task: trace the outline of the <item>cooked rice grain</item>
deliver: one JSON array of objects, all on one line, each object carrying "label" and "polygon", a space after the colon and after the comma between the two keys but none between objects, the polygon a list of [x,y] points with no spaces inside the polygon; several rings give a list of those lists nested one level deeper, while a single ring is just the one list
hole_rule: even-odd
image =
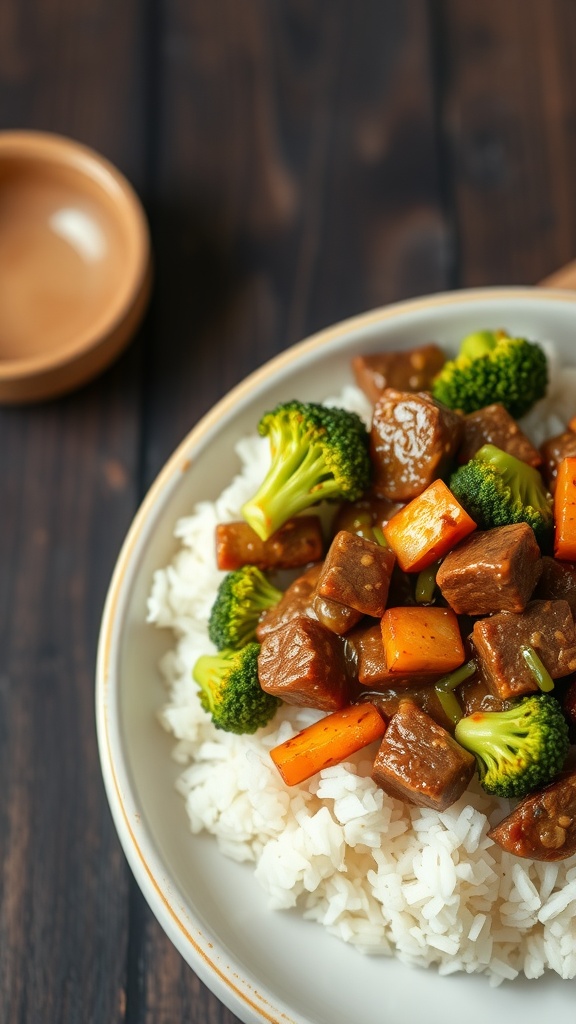
[{"label": "cooked rice grain", "polygon": [[[175,737],[174,757],[184,768],[176,785],[184,798],[191,831],[213,833],[223,854],[239,861],[250,861],[274,911],[298,906],[304,915],[365,954],[394,955],[411,965],[435,965],[443,976],[456,972],[485,973],[493,986],[522,974],[534,979],[551,969],[563,978],[576,977],[576,856],[555,865],[512,858],[487,838],[487,831],[508,809],[509,804],[490,799],[475,785],[446,812],[417,808],[388,797],[372,782],[366,750],[348,763],[324,770],[310,782],[290,789],[284,785],[267,752],[320,716],[314,711],[283,706],[271,724],[254,736],[238,737],[215,729],[199,703],[191,672],[197,657],[214,650],[207,636],[207,619],[222,574],[214,566],[213,541],[215,523],[238,518],[241,506],[257,488],[268,463],[267,442],[257,436],[242,440],[237,447],[240,472],[215,503],[201,502],[191,515],[177,522],[175,532],[181,546],[171,565],[155,573],[148,606],[148,621],[174,632],[175,644],[160,666],[170,696],[160,715],[161,725]],[[536,443],[564,427],[576,370],[560,373],[553,362],[549,395],[522,423]],[[328,400],[358,412],[368,423],[371,410],[363,394],[348,386],[341,397]]]}]

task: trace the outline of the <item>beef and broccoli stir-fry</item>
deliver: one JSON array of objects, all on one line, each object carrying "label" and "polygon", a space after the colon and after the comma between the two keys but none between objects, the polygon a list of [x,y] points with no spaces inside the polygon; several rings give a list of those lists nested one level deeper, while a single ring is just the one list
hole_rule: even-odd
[{"label": "beef and broccoli stir-fry", "polygon": [[[262,416],[258,431],[270,441],[271,465],[256,494],[243,506],[241,522],[218,524],[216,540],[217,565],[226,572],[211,612],[209,634],[219,653],[201,657],[193,670],[201,700],[217,727],[236,733],[253,733],[272,719],[282,702],[324,711],[320,720],[270,751],[285,784],[295,785],[378,740],[371,777],[391,796],[442,811],[461,796],[476,774],[486,792],[515,801],[513,810],[489,833],[494,841],[517,856],[552,861],[576,853],[576,771],[571,765],[576,721],[576,420],[537,450],[517,422],[547,391],[547,361],[539,344],[498,331],[480,331],[464,339],[457,357],[448,362],[438,345],[353,358],[353,378],[374,406],[368,429],[356,413],[292,399]],[[334,510],[329,534],[315,507],[326,500]],[[279,570],[292,569],[292,582],[281,587]]]}]

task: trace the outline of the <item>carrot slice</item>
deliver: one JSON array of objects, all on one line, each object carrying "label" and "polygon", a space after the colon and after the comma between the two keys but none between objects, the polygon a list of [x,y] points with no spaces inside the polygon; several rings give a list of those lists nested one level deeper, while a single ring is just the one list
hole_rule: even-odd
[{"label": "carrot slice", "polygon": [[554,494],[554,512],[555,528],[554,551],[555,557],[561,560],[576,561],[576,457],[567,457],[560,462],[557,475],[556,488]]},{"label": "carrot slice", "polygon": [[405,673],[448,673],[459,667],[466,658],[456,614],[450,609],[439,607],[394,607],[386,610],[381,622],[382,637],[387,668],[392,672]]},{"label": "carrot slice", "polygon": [[406,572],[419,572],[443,556],[476,528],[476,524],[462,507],[444,482],[438,479],[392,517],[383,529],[385,539],[397,557],[399,567]]},{"label": "carrot slice", "polygon": [[332,713],[306,728],[291,738],[271,750],[270,755],[285,783],[290,786],[298,784],[308,779],[324,768],[336,765],[351,755],[384,735],[386,723],[374,706],[368,703],[360,703]]}]

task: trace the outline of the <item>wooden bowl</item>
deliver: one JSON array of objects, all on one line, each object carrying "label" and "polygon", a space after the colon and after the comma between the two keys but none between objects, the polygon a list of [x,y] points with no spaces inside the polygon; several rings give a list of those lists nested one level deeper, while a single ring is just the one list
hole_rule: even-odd
[{"label": "wooden bowl", "polygon": [[150,242],[146,218],[135,192],[120,172],[91,149],[61,136],[36,132],[0,132],[0,403],[24,403],[58,396],[82,384],[104,369],[126,346],[144,314],[150,288]]}]

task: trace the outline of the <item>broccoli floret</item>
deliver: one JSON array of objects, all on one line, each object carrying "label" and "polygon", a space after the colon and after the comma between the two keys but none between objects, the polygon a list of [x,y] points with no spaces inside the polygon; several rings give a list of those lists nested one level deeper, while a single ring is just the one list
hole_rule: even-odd
[{"label": "broccoli floret", "polygon": [[224,650],[215,655],[203,655],[196,662],[193,669],[193,677],[200,687],[199,698],[202,706],[211,716],[216,728],[237,734],[254,733],[270,721],[281,703],[280,699],[263,691],[260,686],[258,676],[258,659],[260,644],[251,642],[238,651]]},{"label": "broccoli floret", "polygon": [[537,343],[521,338],[512,338],[502,331],[481,331],[468,336],[462,341],[457,358],[447,361],[432,383],[432,393],[435,399],[452,408],[469,413],[494,403],[501,403],[514,418],[522,417],[546,392],[548,381],[548,367],[545,352]]},{"label": "broccoli floret", "polygon": [[369,434],[361,418],[354,413],[342,409],[295,401],[280,404],[262,417],[258,427],[260,435],[270,437],[271,466],[257,493],[243,506],[242,515],[262,540],[266,540],[290,518],[323,500],[358,500],[368,487],[370,480]]},{"label": "broccoli floret", "polygon": [[210,639],[220,651],[226,648],[237,650],[254,640],[256,635],[256,628],[262,612],[278,603],[283,593],[271,583],[259,568],[253,565],[247,565],[239,569],[229,572],[222,580],[210,613],[208,629]]},{"label": "broccoli floret", "polygon": [[548,782],[562,769],[569,748],[568,727],[559,704],[555,698],[546,694],[528,696],[506,711],[478,711],[460,719],[455,728],[455,739],[476,757],[480,781],[485,791],[500,797],[522,797],[535,788]]},{"label": "broccoli floret", "polygon": [[450,488],[457,499],[481,529],[524,522],[531,526],[541,547],[546,549],[551,538],[553,527],[552,500],[546,489],[539,471],[490,443],[480,448],[473,458],[454,472],[450,479]]}]

